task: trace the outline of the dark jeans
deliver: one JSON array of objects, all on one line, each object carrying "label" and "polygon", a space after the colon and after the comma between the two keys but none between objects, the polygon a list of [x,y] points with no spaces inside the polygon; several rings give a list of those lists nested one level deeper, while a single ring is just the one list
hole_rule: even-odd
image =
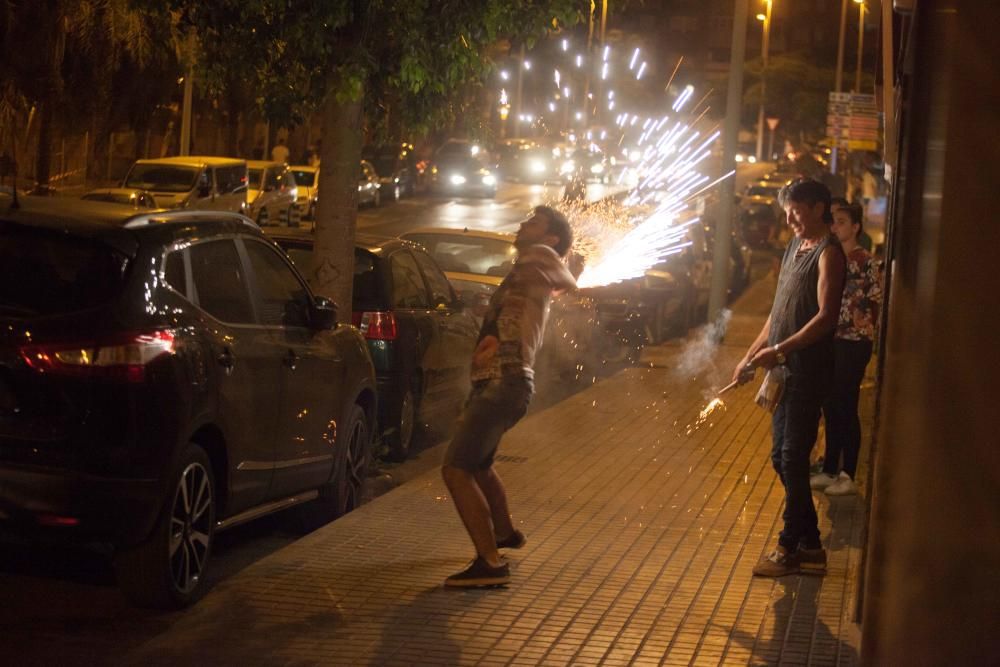
[{"label": "dark jeans", "polygon": [[[872,353],[872,342],[836,339],[835,344],[835,374],[830,394],[822,406],[826,427],[826,450],[823,469],[826,474],[835,475],[842,469],[853,479],[856,473],[861,441],[861,432],[858,408],[860,385]],[[839,464],[843,454],[843,466]]]},{"label": "dark jeans", "polygon": [[786,383],[782,398],[773,415],[772,422],[772,464],[785,488],[784,526],[779,537],[779,544],[789,550],[795,550],[800,543],[811,549],[821,546],[816,512],[809,483],[810,472],[809,455],[816,441],[821,408],[825,395],[825,383],[817,377],[790,374]]}]

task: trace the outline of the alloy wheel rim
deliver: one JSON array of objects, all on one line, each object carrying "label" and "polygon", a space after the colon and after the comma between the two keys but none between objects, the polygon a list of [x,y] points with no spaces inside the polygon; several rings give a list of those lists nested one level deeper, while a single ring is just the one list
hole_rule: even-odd
[{"label": "alloy wheel rim", "polygon": [[366,429],[363,421],[358,421],[353,425],[348,444],[345,477],[345,490],[343,507],[346,512],[357,507],[361,493],[361,488],[363,484],[366,465],[365,449],[366,441]]},{"label": "alloy wheel rim", "polygon": [[169,559],[172,582],[178,592],[188,594],[198,586],[205,567],[210,547],[213,499],[209,475],[206,469],[199,463],[191,463],[183,471],[176,489],[171,513],[169,547]]}]

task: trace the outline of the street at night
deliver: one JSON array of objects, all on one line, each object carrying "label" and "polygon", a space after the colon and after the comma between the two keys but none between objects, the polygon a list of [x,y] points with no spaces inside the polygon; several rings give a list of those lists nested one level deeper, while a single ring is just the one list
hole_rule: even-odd
[{"label": "street at night", "polygon": [[997,225],[984,224],[1000,162],[1000,143],[991,140],[1000,83],[1000,5],[973,0],[476,0],[8,0],[0,3],[0,603],[0,654],[8,665],[840,665],[998,665],[1000,466],[994,431]]}]

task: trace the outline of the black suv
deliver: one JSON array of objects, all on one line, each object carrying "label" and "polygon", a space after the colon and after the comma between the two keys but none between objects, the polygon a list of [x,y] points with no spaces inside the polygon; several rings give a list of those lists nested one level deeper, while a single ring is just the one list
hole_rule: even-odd
[{"label": "black suv", "polygon": [[0,524],[24,532],[111,542],[121,587],[133,601],[147,606],[178,607],[201,595],[214,532],[299,503],[312,519],[344,512],[354,507],[371,453],[371,432],[377,409],[373,367],[363,338],[353,325],[337,326],[333,303],[313,295],[285,255],[245,217],[217,212],[154,212],[137,216],[126,207],[77,200],[25,197],[18,206],[0,194]]}]

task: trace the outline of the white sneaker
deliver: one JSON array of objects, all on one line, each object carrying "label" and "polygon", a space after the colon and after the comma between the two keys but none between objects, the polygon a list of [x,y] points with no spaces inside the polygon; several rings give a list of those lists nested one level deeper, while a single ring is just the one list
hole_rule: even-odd
[{"label": "white sneaker", "polygon": [[838,481],[838,478],[834,475],[821,472],[812,475],[810,478],[810,488],[814,490],[823,490]]},{"label": "white sneaker", "polygon": [[854,495],[858,493],[857,487],[854,481],[847,473],[842,471],[836,481],[825,488],[825,493],[830,496],[841,496]]}]

